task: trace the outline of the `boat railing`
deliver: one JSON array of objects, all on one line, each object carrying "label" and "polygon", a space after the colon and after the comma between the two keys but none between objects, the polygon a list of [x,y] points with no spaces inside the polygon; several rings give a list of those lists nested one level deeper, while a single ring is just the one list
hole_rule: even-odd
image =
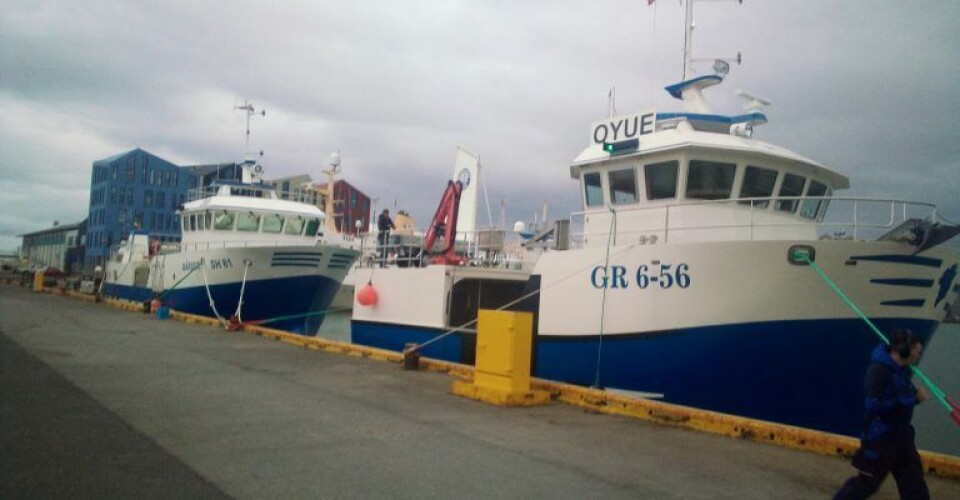
[{"label": "boat railing", "polygon": [[[571,214],[570,243],[572,247],[583,247],[593,239],[606,241],[612,232],[613,240],[651,242],[667,242],[699,233],[719,238],[758,240],[800,238],[805,234],[818,238],[855,239],[869,239],[876,238],[910,219],[919,219],[943,222],[934,204],[905,200],[861,197],[807,196],[778,196],[774,197],[694,201],[652,206],[614,207],[608,211],[576,212]],[[793,211],[783,211],[771,208],[778,203],[793,203]],[[717,211],[720,206],[737,209]],[[810,207],[805,215],[800,215],[806,207]],[[602,218],[587,224],[590,218]]]},{"label": "boat railing", "polygon": [[[302,239],[298,240],[247,240],[220,240],[214,241],[182,242],[179,244],[182,251],[197,251],[233,248],[264,247],[273,247],[304,246],[312,243]],[[315,244],[320,244],[321,240],[317,240]]]},{"label": "boat railing", "polygon": [[[456,254],[467,257],[467,266],[519,270],[528,267],[523,258],[523,250],[518,241],[511,241],[511,233],[502,229],[483,229],[469,232],[457,231]],[[421,231],[402,230],[388,233],[386,244],[380,244],[377,232],[360,233],[360,242],[361,256],[356,265],[361,268],[386,266],[391,267],[420,267],[428,264],[432,255],[427,255]]]},{"label": "boat railing", "polygon": [[187,201],[193,201],[218,195],[222,186],[231,186],[231,195],[262,198],[274,198],[318,206],[322,206],[322,198],[319,192],[314,189],[296,188],[292,187],[287,190],[280,190],[273,184],[214,183],[214,184],[189,190],[187,196]]}]

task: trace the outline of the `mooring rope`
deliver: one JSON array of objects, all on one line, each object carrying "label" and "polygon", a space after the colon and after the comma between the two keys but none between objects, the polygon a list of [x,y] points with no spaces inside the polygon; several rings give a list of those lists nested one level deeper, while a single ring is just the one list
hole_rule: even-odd
[{"label": "mooring rope", "polygon": [[[496,311],[501,311],[536,295],[542,291],[558,285],[603,262],[602,260],[592,262],[585,266],[577,269],[570,273],[558,279],[548,286],[544,287],[543,286],[497,308]],[[409,349],[403,351],[404,353],[415,352],[448,336],[463,330],[472,325],[478,322],[478,318],[476,318],[446,331],[440,335],[420,344],[417,344]],[[639,245],[635,243],[625,247],[621,250],[614,252],[609,256],[615,256],[629,251]],[[610,260],[608,256],[605,260]]]},{"label": "mooring rope", "polygon": [[237,319],[237,323],[242,323],[241,312],[245,290],[245,284],[246,282],[248,269],[252,266],[252,262],[248,259],[244,259],[244,271],[243,275],[242,282],[238,304],[234,315]]},{"label": "mooring rope", "polygon": [[211,294],[207,276],[205,270],[205,259],[201,257],[200,261],[200,265],[202,272],[204,280],[205,289],[209,300],[209,304],[215,315],[225,329],[229,329],[229,324],[225,320],[218,312],[215,306],[214,300]]}]

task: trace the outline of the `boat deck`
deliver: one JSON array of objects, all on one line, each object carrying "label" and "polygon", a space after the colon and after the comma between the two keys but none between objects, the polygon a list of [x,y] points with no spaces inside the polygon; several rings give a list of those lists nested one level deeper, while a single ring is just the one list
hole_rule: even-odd
[{"label": "boat deck", "polygon": [[[451,377],[440,373],[403,371],[395,364],[300,348],[245,333],[228,333],[204,325],[184,323],[0,285],[0,442],[1,498],[80,495],[86,497],[157,496],[264,498],[496,498],[565,497],[640,498],[827,498],[854,470],[842,459],[592,412],[561,404],[521,409],[503,409],[450,395]],[[929,476],[932,498],[960,498],[960,481]],[[897,498],[894,482],[889,479],[875,498]]]}]

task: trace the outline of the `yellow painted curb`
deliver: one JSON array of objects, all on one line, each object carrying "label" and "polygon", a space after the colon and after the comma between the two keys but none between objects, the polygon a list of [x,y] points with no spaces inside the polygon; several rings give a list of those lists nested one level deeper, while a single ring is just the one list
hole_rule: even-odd
[{"label": "yellow painted curb", "polygon": [[358,357],[398,363],[402,362],[404,356],[397,352],[325,339],[321,337],[311,337],[262,326],[254,325],[243,325],[241,329],[247,332],[281,341],[309,349],[350,355]]},{"label": "yellow painted curb", "polygon": [[[859,448],[859,439],[808,429],[666,403],[652,400],[633,398],[600,390],[538,379],[531,385],[551,392],[558,401],[604,413],[621,415],[683,428],[766,443],[828,455],[849,457]],[[949,478],[960,478],[960,457],[930,452],[920,451],[925,472]]]},{"label": "yellow painted curb", "polygon": [[503,407],[513,407],[534,406],[546,404],[551,401],[551,393],[544,390],[514,391],[505,391],[490,387],[481,386],[471,382],[455,380],[451,388],[451,392],[456,395]]}]

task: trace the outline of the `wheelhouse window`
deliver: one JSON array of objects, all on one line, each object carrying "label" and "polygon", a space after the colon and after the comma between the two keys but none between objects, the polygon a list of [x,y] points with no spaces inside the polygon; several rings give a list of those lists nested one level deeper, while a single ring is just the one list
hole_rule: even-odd
[{"label": "wheelhouse window", "polygon": [[304,219],[300,216],[292,216],[286,218],[286,225],[284,229],[284,234],[291,235],[300,235],[303,229],[304,225]]},{"label": "wheelhouse window", "polygon": [[644,165],[644,171],[647,199],[652,200],[676,198],[677,190],[677,182],[679,162],[675,160],[664,162]]},{"label": "wheelhouse window", "polygon": [[608,179],[611,203],[615,205],[636,203],[638,201],[635,169],[631,168],[630,169],[611,171],[608,175]]},{"label": "wheelhouse window", "polygon": [[[794,196],[798,197],[802,195],[803,190],[806,180],[804,177],[793,174],[786,174],[778,196]],[[798,200],[777,200],[775,207],[776,210],[792,213],[794,213],[799,205]]]},{"label": "wheelhouse window", "polygon": [[209,211],[205,211],[203,215],[203,222],[202,229],[207,230],[212,228],[212,213]]},{"label": "wheelhouse window", "polygon": [[601,183],[601,177],[599,173],[595,172],[583,174],[584,184],[586,206],[590,207],[603,205],[603,195]]},{"label": "wheelhouse window", "polygon": [[282,229],[283,223],[283,216],[276,214],[268,214],[263,217],[263,221],[262,232],[267,233],[280,233]]},{"label": "wheelhouse window", "polygon": [[238,213],[237,220],[237,230],[240,231],[255,232],[259,229],[260,216],[252,212]]},{"label": "wheelhouse window", "polygon": [[190,224],[189,231],[193,231],[197,230],[197,218],[196,214],[192,214],[189,216]]},{"label": "wheelhouse window", "polygon": [[698,160],[690,160],[685,197],[688,199],[717,200],[730,198],[732,190],[736,168],[735,164]]},{"label": "wheelhouse window", "polygon": [[[825,200],[821,199],[804,199],[801,205],[800,216],[809,219],[816,219],[820,211],[821,207],[825,204]],[[827,196],[827,186],[817,181],[811,181],[810,185],[807,192],[807,197],[820,197]]]},{"label": "wheelhouse window", "polygon": [[234,214],[232,212],[220,210],[216,212],[214,218],[214,230],[230,231],[233,229],[235,218]]},{"label": "wheelhouse window", "polygon": [[305,236],[311,237],[317,235],[317,233],[320,228],[320,219],[312,218],[307,221],[306,225]]},{"label": "wheelhouse window", "polygon": [[[777,176],[777,171],[769,169],[753,166],[746,166],[743,183],[740,192],[740,198],[768,198],[772,196]],[[753,201],[741,201],[742,204],[751,204],[755,208],[766,208],[769,204],[769,200],[757,200]]]}]

